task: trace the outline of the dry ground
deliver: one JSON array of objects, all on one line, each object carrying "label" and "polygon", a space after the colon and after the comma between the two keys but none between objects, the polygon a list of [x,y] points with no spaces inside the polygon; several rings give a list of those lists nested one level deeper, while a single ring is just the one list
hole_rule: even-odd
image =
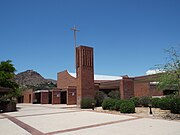
[{"label": "dry ground", "polygon": [[[151,111],[150,110],[148,107],[136,107],[135,110],[136,113],[126,114],[127,115],[134,116],[143,117],[147,117],[161,119],[177,120],[180,121],[180,114],[174,114],[169,111],[171,110],[162,110],[158,108],[152,108],[152,110],[153,114],[151,116],[149,112]],[[107,113],[120,115],[123,114],[118,111],[103,110],[102,107],[96,107],[94,111],[98,112]]]}]

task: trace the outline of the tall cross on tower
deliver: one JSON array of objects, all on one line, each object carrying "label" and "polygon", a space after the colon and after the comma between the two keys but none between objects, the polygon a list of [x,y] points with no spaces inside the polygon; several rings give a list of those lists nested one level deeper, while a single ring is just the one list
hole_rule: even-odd
[{"label": "tall cross on tower", "polygon": [[75,74],[76,72],[76,46],[77,48],[76,39],[76,32],[77,32],[81,31],[77,29],[76,28],[75,24],[73,28],[70,29],[74,31],[74,42],[75,54]]},{"label": "tall cross on tower", "polygon": [[76,32],[81,31],[77,29],[76,28],[75,24],[73,28],[70,29],[74,31],[74,44],[75,50],[77,46],[76,41]]}]

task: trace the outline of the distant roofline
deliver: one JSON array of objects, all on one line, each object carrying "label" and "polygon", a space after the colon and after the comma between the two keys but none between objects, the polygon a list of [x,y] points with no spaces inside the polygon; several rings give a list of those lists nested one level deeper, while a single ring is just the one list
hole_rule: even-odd
[{"label": "distant roofline", "polygon": [[[107,81],[117,80],[121,80],[122,78],[122,76],[117,76],[103,75],[99,75],[95,74],[94,76],[94,80],[98,80]],[[71,76],[76,77],[76,73],[72,73],[68,72]]]}]

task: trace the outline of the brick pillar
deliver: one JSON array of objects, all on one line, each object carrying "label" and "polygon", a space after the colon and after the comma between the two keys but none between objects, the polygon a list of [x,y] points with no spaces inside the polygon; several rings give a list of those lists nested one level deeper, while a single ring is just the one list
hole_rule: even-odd
[{"label": "brick pillar", "polygon": [[48,104],[49,100],[48,102],[49,98],[49,92],[41,92],[41,104]]},{"label": "brick pillar", "polygon": [[128,99],[132,97],[134,97],[134,79],[132,78],[127,77],[123,77],[123,78],[120,82],[120,93],[121,99]]},{"label": "brick pillar", "polygon": [[84,46],[80,46],[76,48],[76,64],[77,82],[77,105],[80,105],[82,99],[85,98],[94,98],[94,69],[93,52],[93,48]]},{"label": "brick pillar", "polygon": [[60,104],[60,91],[52,90],[52,104]]},{"label": "brick pillar", "polygon": [[67,103],[68,105],[72,105],[76,104],[77,101],[76,96],[77,98],[76,93],[76,88],[74,87],[69,87],[67,91],[67,94],[68,98]]}]

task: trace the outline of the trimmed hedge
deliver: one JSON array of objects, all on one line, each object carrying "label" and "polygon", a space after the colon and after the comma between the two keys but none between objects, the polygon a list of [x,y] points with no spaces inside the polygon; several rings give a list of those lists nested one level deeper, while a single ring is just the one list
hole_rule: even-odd
[{"label": "trimmed hedge", "polygon": [[123,113],[135,113],[135,106],[134,102],[133,102],[129,100],[125,100],[121,103],[120,108],[120,112]]},{"label": "trimmed hedge", "polygon": [[100,91],[97,91],[95,95],[96,105],[97,107],[102,106],[103,101],[107,96],[104,92]]},{"label": "trimmed hedge", "polygon": [[140,97],[139,101],[139,105],[144,107],[148,107],[151,102],[151,97]]},{"label": "trimmed hedge", "polygon": [[152,98],[151,101],[152,107],[155,108],[159,108],[160,106],[160,104],[161,98]]},{"label": "trimmed hedge", "polygon": [[115,110],[115,105],[117,100],[110,98],[108,98],[104,100],[102,104],[103,111],[104,110]]},{"label": "trimmed hedge", "polygon": [[159,103],[159,105],[160,109],[165,110],[170,110],[171,108],[171,102],[173,98],[168,97],[165,97],[161,98],[161,99]]},{"label": "trimmed hedge", "polygon": [[116,111],[120,111],[120,107],[123,102],[123,100],[116,100],[115,103],[115,107],[114,108]]},{"label": "trimmed hedge", "polygon": [[134,102],[135,106],[135,107],[139,107],[140,106],[139,102],[140,98],[138,97],[132,97],[130,100]]},{"label": "trimmed hedge", "polygon": [[81,100],[81,108],[84,109],[92,108],[92,103],[96,104],[96,101],[94,99],[90,98],[85,98]]},{"label": "trimmed hedge", "polygon": [[171,101],[171,113],[173,113],[180,114],[180,97],[174,97]]}]

